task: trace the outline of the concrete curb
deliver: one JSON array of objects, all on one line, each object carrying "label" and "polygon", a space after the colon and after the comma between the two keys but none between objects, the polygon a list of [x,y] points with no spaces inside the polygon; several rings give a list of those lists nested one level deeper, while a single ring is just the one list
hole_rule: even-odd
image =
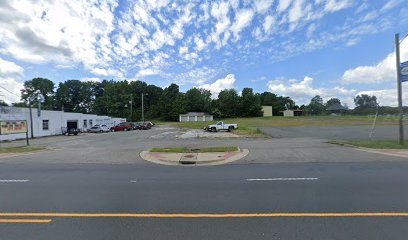
[{"label": "concrete curb", "polygon": [[240,149],[235,152],[223,152],[201,153],[155,153],[148,151],[143,151],[140,153],[140,157],[145,160],[151,162],[158,164],[178,166],[182,165],[191,166],[209,166],[226,164],[232,162],[239,160],[245,157],[249,154],[249,149]]}]

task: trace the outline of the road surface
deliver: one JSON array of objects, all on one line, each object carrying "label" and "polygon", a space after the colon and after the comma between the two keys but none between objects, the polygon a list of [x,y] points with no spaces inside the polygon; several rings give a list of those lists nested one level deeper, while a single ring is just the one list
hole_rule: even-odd
[{"label": "road surface", "polygon": [[[57,150],[0,160],[0,239],[12,240],[74,239],[266,239],[405,239],[408,234],[408,163],[402,158],[394,158],[331,145],[310,139],[224,140],[224,144],[245,145],[253,151],[249,159],[232,164],[208,167],[180,166],[164,166],[143,162],[136,157],[138,149],[150,144],[182,144],[186,142],[166,138],[160,140],[148,138],[158,133],[153,131],[88,136],[70,141],[50,142]],[[196,140],[194,144],[212,144],[206,140]],[[291,146],[297,154],[290,155]],[[146,138],[143,144],[140,138]]]}]

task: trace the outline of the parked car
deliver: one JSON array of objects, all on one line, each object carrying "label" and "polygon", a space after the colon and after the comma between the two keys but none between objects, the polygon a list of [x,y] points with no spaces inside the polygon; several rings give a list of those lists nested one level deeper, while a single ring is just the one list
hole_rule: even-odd
[{"label": "parked car", "polygon": [[110,128],[110,129],[112,132],[119,131],[126,131],[133,130],[133,124],[128,122],[123,122],[119,124]]},{"label": "parked car", "polygon": [[68,136],[72,134],[73,135],[78,135],[80,132],[80,130],[76,128],[72,128],[62,127],[62,135],[64,135]]},{"label": "parked car", "polygon": [[137,123],[136,124],[135,129],[142,130],[146,130],[151,129],[151,125],[152,126],[150,122],[139,122]]},{"label": "parked car", "polygon": [[214,132],[220,131],[221,130],[225,130],[230,131],[234,130],[238,128],[238,125],[236,124],[225,124],[225,123],[221,121],[222,122],[217,122],[216,124],[208,125],[208,126],[204,128],[204,130]]},{"label": "parked car", "polygon": [[88,128],[88,132],[96,133],[101,132],[108,132],[110,131],[109,127],[108,127],[105,125],[96,125],[94,126],[89,129]]}]

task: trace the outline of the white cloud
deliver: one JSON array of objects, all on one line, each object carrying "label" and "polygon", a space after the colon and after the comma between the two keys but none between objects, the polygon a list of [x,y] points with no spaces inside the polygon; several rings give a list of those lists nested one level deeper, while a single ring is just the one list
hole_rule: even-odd
[{"label": "white cloud", "polygon": [[124,76],[123,73],[118,70],[110,68],[105,69],[103,68],[93,68],[95,69],[91,69],[90,72],[96,75],[107,76],[115,76],[119,78],[122,78]]},{"label": "white cloud", "polygon": [[402,2],[400,1],[402,0],[388,0],[386,4],[385,4],[381,10],[387,10],[391,9],[395,7]]},{"label": "white cloud", "polygon": [[352,1],[350,0],[328,0],[325,6],[325,11],[330,12],[335,12],[349,7],[352,3]]},{"label": "white cloud", "polygon": [[274,0],[255,0],[254,2],[256,11],[259,13],[263,14],[270,8],[273,3]]},{"label": "white cloud", "polygon": [[10,76],[22,76],[24,71],[24,69],[20,66],[16,64],[13,62],[7,61],[1,58],[0,59],[0,78],[2,78]]},{"label": "white cloud", "polygon": [[254,16],[254,13],[252,9],[245,9],[236,13],[235,23],[234,21],[233,25],[232,23],[231,30],[234,35],[234,37],[237,41],[239,38],[239,34],[244,28],[248,27],[252,20]]},{"label": "white cloud", "polygon": [[74,62],[82,63],[87,68],[92,68],[96,65],[104,65],[105,62],[109,62],[110,48],[103,48],[105,42],[109,42],[109,35],[113,29],[113,12],[117,5],[114,0],[100,2],[95,4],[89,1],[72,1],[59,0],[55,1],[23,1],[25,2],[11,1],[3,2],[0,6],[0,13],[6,18],[0,18],[0,39],[5,52],[17,59],[34,63],[40,63],[51,62],[59,64],[66,64]]},{"label": "white cloud", "polygon": [[292,1],[293,0],[279,0],[279,3],[277,9],[278,12],[283,12],[288,8]]},{"label": "white cloud", "polygon": [[216,46],[218,49],[225,45],[229,39],[230,33],[228,32],[231,22],[228,15],[229,11],[229,4],[226,2],[223,2],[219,3],[214,3],[212,6],[211,10],[211,14],[216,20],[215,29],[212,33],[210,37],[213,42],[216,43]]},{"label": "white cloud", "polygon": [[186,46],[182,47],[179,48],[179,53],[180,55],[188,53],[188,47]]},{"label": "white cloud", "polygon": [[194,39],[194,43],[195,41],[197,51],[201,51],[206,47],[206,43],[198,36],[195,36]]},{"label": "white cloud", "polygon": [[263,28],[266,33],[271,33],[272,27],[272,25],[276,23],[276,21],[275,17],[269,15],[267,16],[266,16],[263,24]]},{"label": "white cloud", "polygon": [[[346,84],[355,83],[376,83],[396,81],[396,64],[395,53],[389,53],[386,58],[382,60],[378,63],[374,65],[364,66],[359,66],[355,68],[345,71],[341,79],[342,82]],[[400,48],[400,55],[401,62],[408,61],[408,40],[406,40],[401,43]]]},{"label": "white cloud", "polygon": [[211,84],[205,84],[198,86],[201,88],[207,89],[211,91],[213,97],[217,97],[219,93],[220,92],[225,89],[228,89],[235,88],[235,86],[234,84],[236,80],[234,74],[228,74],[225,78],[216,80],[216,81]]},{"label": "white cloud", "polygon": [[81,78],[80,81],[85,82],[101,82],[103,81],[99,78],[95,77],[83,77],[85,78]]},{"label": "white cloud", "polygon": [[[397,88],[395,85],[395,87],[387,89],[373,90],[361,91],[356,94],[357,95],[366,94],[371,96],[375,96],[377,97],[377,101],[380,105],[381,106],[388,106],[397,107],[398,105],[398,101],[397,96],[398,96],[397,92]],[[402,94],[404,106],[408,101],[408,94]],[[408,85],[402,84],[402,89],[403,93],[407,93],[408,91]]]},{"label": "white cloud", "polygon": [[307,76],[301,81],[294,79],[287,80],[283,79],[272,80],[268,82],[267,86],[270,91],[279,95],[291,97],[298,105],[305,104],[309,104],[310,101],[314,96],[319,95],[326,101],[331,98],[335,97],[339,98],[344,103],[350,105],[357,91],[353,89],[347,89],[343,87],[336,86],[333,88],[315,88],[313,85],[313,78]]},{"label": "white cloud", "polygon": [[168,74],[168,80],[173,83],[175,82],[176,84],[181,85],[192,84],[196,86],[201,85],[212,79],[217,75],[220,70],[220,68],[215,69],[207,67],[201,67],[199,68],[195,68],[188,71],[177,74]]},{"label": "white cloud", "polygon": [[162,72],[158,70],[154,69],[143,69],[137,72],[136,77],[142,77],[149,76],[158,75],[162,74]]},{"label": "white cloud", "polygon": [[10,104],[11,103],[20,101],[21,88],[23,88],[23,84],[21,80],[24,73],[24,69],[18,65],[13,62],[7,61],[1,58],[0,59],[0,86],[3,88],[0,88],[0,99]]}]

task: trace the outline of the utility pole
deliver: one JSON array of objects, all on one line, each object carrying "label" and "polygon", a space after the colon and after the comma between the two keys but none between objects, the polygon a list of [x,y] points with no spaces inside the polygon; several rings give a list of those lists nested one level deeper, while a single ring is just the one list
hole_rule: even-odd
[{"label": "utility pole", "polygon": [[402,88],[401,79],[400,54],[400,50],[399,33],[395,34],[396,56],[396,61],[397,77],[398,97],[399,118],[399,144],[402,145],[404,144],[404,129],[402,101]]},{"label": "utility pole", "polygon": [[133,112],[133,107],[132,109],[133,105],[133,94],[131,94],[131,99],[129,103],[130,103],[130,122],[132,122]]},{"label": "utility pole", "polygon": [[33,120],[32,111],[31,100],[29,96],[28,101],[29,107],[30,123],[31,136],[32,140],[34,138],[33,129]]},{"label": "utility pole", "polygon": [[143,93],[141,94],[142,104],[142,122],[144,122],[144,95],[148,95],[148,93]]}]

